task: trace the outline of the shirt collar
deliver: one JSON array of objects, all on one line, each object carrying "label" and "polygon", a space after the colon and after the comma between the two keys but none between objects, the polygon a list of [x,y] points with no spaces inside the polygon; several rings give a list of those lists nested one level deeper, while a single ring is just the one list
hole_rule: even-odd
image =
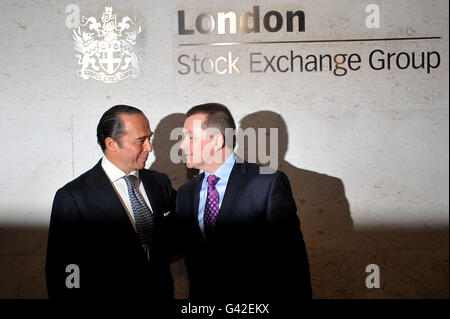
[{"label": "shirt collar", "polygon": [[205,171],[205,179],[210,175],[214,175],[220,178],[220,180],[228,180],[229,176],[231,173],[233,167],[236,160],[236,155],[233,151],[232,153],[222,165],[212,174]]},{"label": "shirt collar", "polygon": [[[106,174],[110,180],[113,183],[125,176],[126,174],[116,166],[110,161],[108,160],[106,156],[103,156],[101,164]],[[136,169],[129,174],[127,175],[133,175],[137,177],[139,180],[139,173]]]}]

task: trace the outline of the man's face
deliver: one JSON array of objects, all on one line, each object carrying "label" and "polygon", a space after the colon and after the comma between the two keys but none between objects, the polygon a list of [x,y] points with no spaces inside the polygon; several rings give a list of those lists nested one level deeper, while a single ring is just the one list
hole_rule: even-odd
[{"label": "man's face", "polygon": [[186,167],[191,168],[204,169],[204,166],[211,163],[214,153],[212,136],[202,129],[202,125],[206,119],[208,115],[200,113],[188,117],[185,121],[183,130],[184,132],[184,137],[182,143],[180,144],[180,148],[186,156]]},{"label": "man's face", "polygon": [[148,158],[148,154],[152,151],[152,146],[150,140],[150,138],[153,134],[149,126],[149,122],[145,116],[141,114],[127,115],[129,114],[120,114],[121,117],[125,133],[116,144],[112,149],[112,154],[117,166],[122,170],[128,173],[135,170],[143,169]]}]

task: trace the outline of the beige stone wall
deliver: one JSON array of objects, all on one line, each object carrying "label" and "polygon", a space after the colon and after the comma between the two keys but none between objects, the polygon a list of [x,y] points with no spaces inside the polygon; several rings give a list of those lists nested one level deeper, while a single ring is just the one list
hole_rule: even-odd
[{"label": "beige stone wall", "polygon": [[[241,127],[279,128],[278,165],[290,178],[309,254],[315,298],[448,298],[449,128],[448,101],[448,1],[403,0],[399,1],[237,1],[110,1],[119,16],[135,14],[142,18],[144,29],[140,45],[144,49],[140,76],[111,84],[77,78],[78,64],[72,44],[72,30],[65,26],[69,1],[7,1],[0,2],[0,38],[2,50],[0,62],[0,160],[2,167],[0,182],[0,298],[47,298],[44,271],[46,244],[51,205],[56,190],[94,165],[101,155],[95,139],[95,128],[102,113],[112,105],[123,103],[140,107],[149,116],[151,127],[156,131],[155,150],[147,166],[167,173],[177,188],[188,179],[185,168],[168,161],[168,154],[174,142],[169,140],[169,128],[182,124],[182,114],[192,105],[212,101],[227,104]],[[177,11],[185,10],[187,28],[193,28],[198,14],[234,10],[239,14],[260,7],[261,20],[268,11],[304,10],[306,21],[305,32],[285,32],[285,24],[280,32],[271,33],[261,27],[261,33],[211,34],[178,35]],[[261,69],[266,57],[289,55],[292,50],[294,55],[357,54],[361,57],[360,69],[339,77],[330,72],[250,72],[250,55],[262,61],[254,66]],[[434,51],[440,54],[440,66],[434,69],[405,69],[375,70],[369,66],[369,54],[375,50],[391,53],[426,54]],[[202,58],[229,57],[230,51],[241,70],[230,74],[182,74],[187,68],[178,62],[181,55]],[[177,298],[186,297],[187,283],[181,260],[173,263]],[[381,288],[367,289],[365,267],[376,263],[381,269]],[[101,17],[103,1],[74,1],[84,15]],[[366,28],[366,6],[371,3],[379,4],[381,28]],[[431,37],[435,39],[335,42],[298,42],[310,40],[417,38]],[[231,45],[187,45],[218,42],[239,43]]]}]

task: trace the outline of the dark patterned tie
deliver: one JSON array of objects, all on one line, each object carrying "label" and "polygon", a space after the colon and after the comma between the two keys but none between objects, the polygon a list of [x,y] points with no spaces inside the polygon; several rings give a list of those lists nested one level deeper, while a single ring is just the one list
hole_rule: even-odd
[{"label": "dark patterned tie", "polygon": [[206,202],[204,212],[204,222],[205,232],[213,229],[219,210],[219,195],[217,190],[215,186],[219,182],[220,178],[214,175],[209,175],[207,179],[208,186]]},{"label": "dark patterned tie", "polygon": [[126,183],[128,188],[128,192],[135,221],[136,226],[137,234],[143,246],[148,248],[151,252],[151,246],[153,242],[153,230],[155,222],[155,218],[153,212],[149,208],[141,195],[136,188],[135,183],[137,177],[133,175],[127,175],[123,177]]}]

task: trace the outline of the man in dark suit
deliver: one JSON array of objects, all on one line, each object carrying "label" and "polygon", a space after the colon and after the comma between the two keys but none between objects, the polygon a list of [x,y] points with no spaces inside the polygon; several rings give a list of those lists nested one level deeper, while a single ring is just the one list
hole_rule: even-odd
[{"label": "man in dark suit", "polygon": [[259,165],[245,162],[234,155],[235,139],[229,137],[228,130],[235,130],[235,123],[229,110],[221,104],[211,103],[195,106],[189,110],[184,125],[185,135],[180,147],[185,155],[187,167],[202,169],[204,172],[180,187],[177,196],[177,215],[179,219],[190,285],[190,298],[195,299],[217,301],[280,300],[291,301],[301,298],[311,298],[311,286],[308,260],[296,208],[288,178],[283,172],[272,170],[270,174]]},{"label": "man in dark suit", "polygon": [[119,298],[117,297],[169,300],[173,297],[173,284],[169,266],[169,258],[172,223],[176,195],[167,176],[144,168],[148,155],[152,150],[150,139],[152,135],[148,120],[139,109],[124,105],[117,105],[105,112],[99,122],[97,129],[97,139],[105,156],[91,169],[57,191],[53,203],[48,240],[46,267],[46,275],[49,298]]}]

